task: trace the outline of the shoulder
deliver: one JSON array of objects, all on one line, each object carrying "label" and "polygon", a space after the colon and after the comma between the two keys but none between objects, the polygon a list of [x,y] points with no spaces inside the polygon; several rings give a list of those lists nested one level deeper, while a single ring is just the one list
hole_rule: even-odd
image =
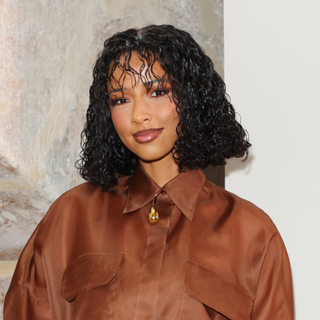
[{"label": "shoulder", "polygon": [[127,179],[121,179],[118,184],[111,193],[104,190],[101,187],[88,182],[79,185],[69,190],[60,196],[51,206],[40,224],[40,229],[43,230],[56,228],[70,225],[97,218],[98,220],[101,215],[107,215],[111,212],[115,213],[122,210],[125,204],[127,189]]},{"label": "shoulder", "polygon": [[72,207],[74,209],[83,205],[87,205],[89,201],[95,200],[100,197],[109,197],[109,194],[101,189],[100,187],[88,182],[86,182],[75,187],[69,190],[64,193],[54,201],[52,205],[49,209],[45,217],[46,218],[56,212],[64,211],[65,212],[69,211]]},{"label": "shoulder", "polygon": [[113,190],[113,192],[109,192],[103,189],[99,186],[89,182],[84,183],[77,186],[69,190],[61,195],[53,204],[50,209],[60,209],[66,211],[71,208],[75,208],[75,206],[87,206],[93,203],[100,203],[108,201],[119,200],[124,197],[126,197],[127,186],[127,182],[128,178],[124,177],[119,179],[119,183]]},{"label": "shoulder", "polygon": [[203,199],[206,199],[214,209],[214,214],[217,215],[222,219],[226,219],[227,225],[229,225],[236,229],[240,229],[251,235],[255,233],[256,234],[264,233],[267,238],[271,238],[275,233],[279,233],[271,218],[260,208],[251,202],[238,196],[235,194],[217,186],[213,183],[209,181],[206,181],[203,191]]}]

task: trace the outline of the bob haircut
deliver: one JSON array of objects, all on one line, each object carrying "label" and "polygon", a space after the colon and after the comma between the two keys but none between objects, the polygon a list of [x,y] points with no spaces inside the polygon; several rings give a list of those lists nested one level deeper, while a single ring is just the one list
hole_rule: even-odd
[{"label": "bob haircut", "polygon": [[[149,82],[143,77],[130,67],[130,61],[132,53],[136,53],[144,65],[146,78],[158,78],[161,87],[161,80],[153,71],[153,65],[157,61],[165,72],[165,80],[170,82],[172,86],[172,98],[175,104],[179,118],[179,122],[177,126],[177,139],[174,145],[172,153],[178,163],[180,172],[187,169],[204,168],[210,164],[214,166],[225,164],[226,158],[247,156],[250,145],[247,138],[247,133],[235,118],[235,110],[226,97],[225,83],[214,69],[213,62],[189,34],[170,25],[152,25],[139,29],[130,29],[115,34],[104,42],[104,47],[98,57],[93,72],[93,82],[90,88],[90,99],[86,117],[87,121],[81,135],[82,140],[80,158],[76,163],[82,177],[86,180],[96,184],[110,192],[117,183],[118,176],[127,176],[134,172],[139,159],[122,143],[112,123],[108,92],[108,84],[111,80],[121,91],[122,85],[121,81],[127,73],[139,76],[142,81]],[[124,72],[118,81],[113,77],[113,73],[117,67]]]}]

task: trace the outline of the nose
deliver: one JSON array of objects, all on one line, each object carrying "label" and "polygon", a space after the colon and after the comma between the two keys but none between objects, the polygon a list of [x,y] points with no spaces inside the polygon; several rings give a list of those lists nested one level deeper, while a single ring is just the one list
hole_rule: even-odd
[{"label": "nose", "polygon": [[142,98],[135,99],[134,104],[132,110],[131,123],[134,124],[142,124],[151,120],[152,118],[152,116],[150,112],[150,108],[149,104],[145,101],[145,99],[141,97]]}]

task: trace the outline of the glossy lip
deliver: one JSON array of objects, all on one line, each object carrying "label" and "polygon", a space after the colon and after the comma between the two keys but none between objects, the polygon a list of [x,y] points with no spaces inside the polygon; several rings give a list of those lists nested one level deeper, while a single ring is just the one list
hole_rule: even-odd
[{"label": "glossy lip", "polygon": [[133,134],[133,136],[137,142],[142,143],[147,143],[152,141],[156,139],[162,132],[163,128],[159,128],[155,129],[151,128],[153,129],[147,129],[139,131]]}]

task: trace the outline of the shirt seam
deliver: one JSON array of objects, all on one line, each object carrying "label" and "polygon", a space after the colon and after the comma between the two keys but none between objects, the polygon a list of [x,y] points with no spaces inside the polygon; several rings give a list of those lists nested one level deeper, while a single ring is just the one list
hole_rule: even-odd
[{"label": "shirt seam", "polygon": [[264,254],[263,260],[261,264],[258,278],[256,284],[255,297],[253,301],[253,303],[251,315],[252,317],[253,310],[254,310],[257,297],[258,290],[261,277],[262,269],[266,258],[268,253],[271,241],[275,236],[277,233],[278,232],[274,232],[270,238],[266,247]]}]

